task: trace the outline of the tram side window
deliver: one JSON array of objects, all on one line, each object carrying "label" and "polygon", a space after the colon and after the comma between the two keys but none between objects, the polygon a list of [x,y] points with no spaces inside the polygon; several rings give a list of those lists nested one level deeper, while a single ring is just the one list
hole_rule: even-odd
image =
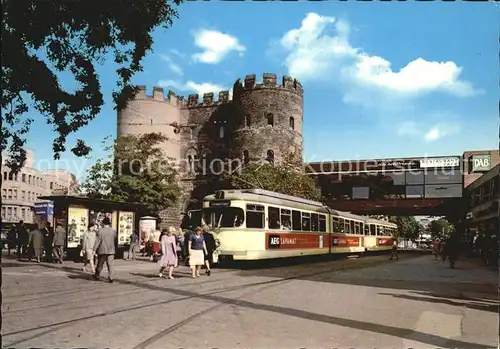
[{"label": "tram side window", "polygon": [[268,223],[269,229],[280,229],[281,227],[280,216],[280,212],[279,208],[269,206],[268,209]]},{"label": "tram side window", "polygon": [[334,232],[338,232],[339,230],[339,218],[337,217],[332,217],[332,231]]},{"label": "tram side window", "polygon": [[292,230],[296,231],[300,231],[302,230],[301,219],[301,212],[299,211],[293,210],[292,213]]},{"label": "tram side window", "polygon": [[344,233],[345,231],[345,227],[344,220],[343,218],[339,218],[338,228],[338,232],[340,233]]},{"label": "tram side window", "polygon": [[319,231],[322,232],[326,232],[326,219],[325,215],[319,215],[318,221],[319,223]]},{"label": "tram side window", "polygon": [[364,234],[366,235],[370,235],[370,226],[369,224],[365,224],[364,227]]},{"label": "tram side window", "polygon": [[346,219],[345,221],[344,228],[345,226],[344,231],[344,233],[347,234],[351,234],[351,225],[352,221]]},{"label": "tram side window", "polygon": [[311,231],[318,231],[318,214],[312,213],[311,216]]},{"label": "tram side window", "polygon": [[351,220],[350,223],[350,234],[356,234],[355,229],[355,224],[356,222]]},{"label": "tram side window", "polygon": [[378,229],[378,234],[376,235],[380,236],[384,236],[385,234],[384,228],[383,226],[379,226]]},{"label": "tram side window", "polygon": [[370,235],[375,236],[376,234],[376,226],[375,224],[371,224],[370,227]]},{"label": "tram side window", "polygon": [[302,215],[302,231],[311,231],[311,217],[310,213],[303,212]]},{"label": "tram side window", "polygon": [[281,229],[284,230],[291,230],[292,228],[292,215],[291,210],[283,209],[281,209]]},{"label": "tram side window", "polygon": [[360,222],[354,222],[354,233],[358,235],[361,233],[360,228]]},{"label": "tram side window", "polygon": [[264,206],[258,205],[247,205],[246,207],[246,211],[247,217],[246,222],[247,228],[257,228],[261,229],[264,228],[264,222],[265,210]]}]

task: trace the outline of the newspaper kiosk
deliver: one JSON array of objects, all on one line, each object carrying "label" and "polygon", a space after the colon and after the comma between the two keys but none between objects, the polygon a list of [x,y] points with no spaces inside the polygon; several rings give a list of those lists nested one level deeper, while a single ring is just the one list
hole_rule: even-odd
[{"label": "newspaper kiosk", "polygon": [[66,229],[67,237],[65,249],[69,259],[78,260],[80,253],[82,236],[87,230],[90,222],[94,222],[100,226],[102,225],[102,221],[106,216],[111,220],[112,226],[117,232],[117,239],[116,243],[117,251],[116,255],[119,259],[130,244],[130,237],[133,231],[138,231],[139,225],[139,218],[147,213],[147,209],[145,205],[137,203],[116,202],[116,201],[93,199],[84,197],[63,195],[61,196],[44,196],[39,198],[53,202],[53,218],[51,223],[54,228],[59,224]]}]

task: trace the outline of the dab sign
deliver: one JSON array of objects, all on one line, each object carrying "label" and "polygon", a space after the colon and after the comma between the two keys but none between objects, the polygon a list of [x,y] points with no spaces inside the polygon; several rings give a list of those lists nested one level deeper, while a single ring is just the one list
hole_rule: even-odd
[{"label": "dab sign", "polygon": [[491,168],[491,157],[488,153],[483,155],[473,155],[472,158],[472,167],[471,172],[486,172],[490,170]]}]

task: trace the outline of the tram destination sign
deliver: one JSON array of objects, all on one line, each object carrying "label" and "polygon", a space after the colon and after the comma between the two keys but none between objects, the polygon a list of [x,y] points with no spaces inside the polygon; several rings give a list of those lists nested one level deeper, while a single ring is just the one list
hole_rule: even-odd
[{"label": "tram destination sign", "polygon": [[214,208],[218,208],[229,207],[231,206],[231,201],[229,200],[213,200],[215,201],[210,201],[209,206]]}]

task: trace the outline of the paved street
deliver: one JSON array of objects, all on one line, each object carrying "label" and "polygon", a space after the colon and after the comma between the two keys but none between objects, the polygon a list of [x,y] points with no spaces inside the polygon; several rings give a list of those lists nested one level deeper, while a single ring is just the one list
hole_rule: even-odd
[{"label": "paved street", "polygon": [[35,265],[2,258],[3,281],[2,330],[4,347],[181,348],[331,348],[335,347],[378,348],[497,348],[498,330],[497,273],[467,261],[460,261],[457,269],[449,269],[441,262],[433,261],[431,256],[404,254],[399,261],[388,261],[385,255],[263,269],[237,270],[214,270],[213,275],[192,281],[187,267],[178,268],[177,280],[158,279],[155,263],[117,261],[116,283],[93,282],[81,270],[81,265],[69,261],[64,266],[48,264]]}]

